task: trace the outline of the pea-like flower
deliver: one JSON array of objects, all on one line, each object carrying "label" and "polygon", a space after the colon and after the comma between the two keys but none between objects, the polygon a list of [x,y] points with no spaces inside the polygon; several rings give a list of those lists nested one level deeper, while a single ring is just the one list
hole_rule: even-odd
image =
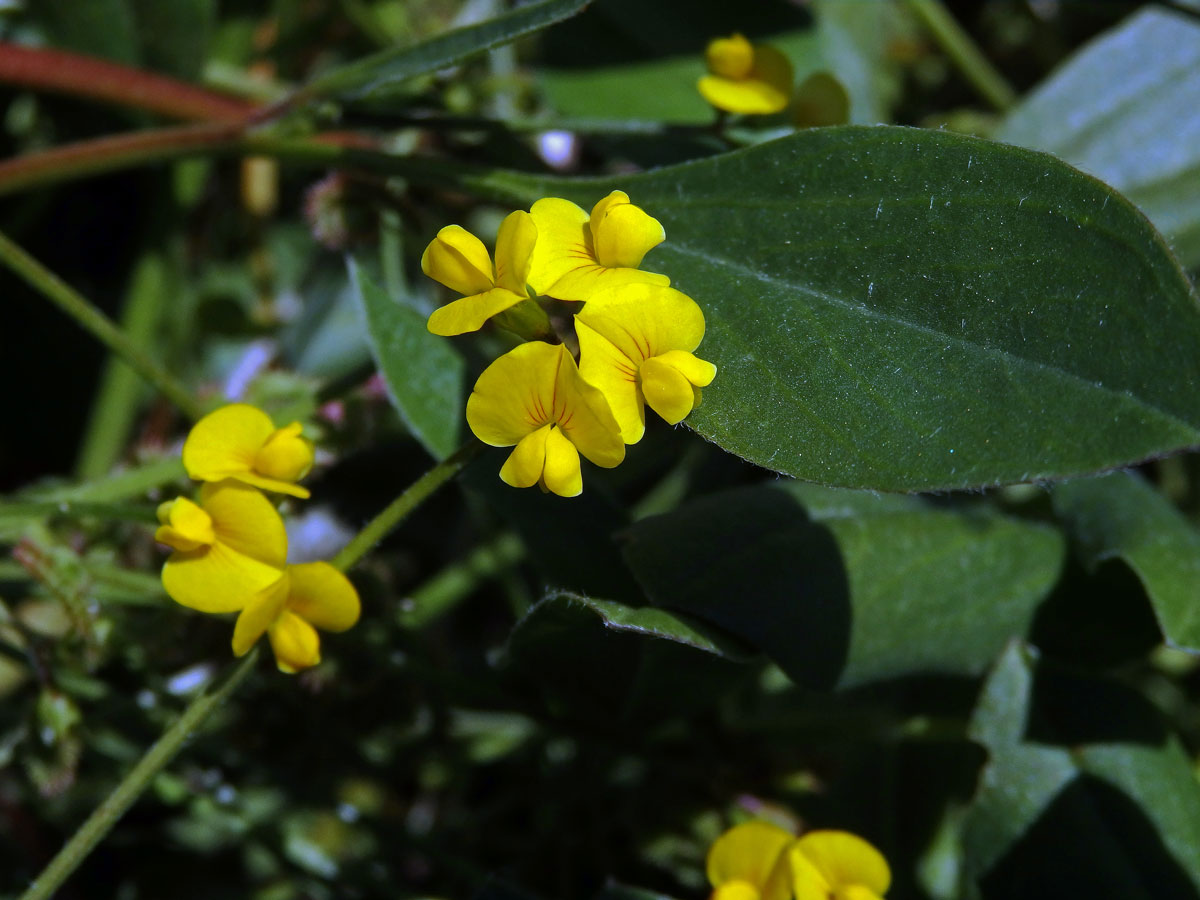
[{"label": "pea-like flower", "polygon": [[770,114],[778,112],[788,106],[793,84],[793,68],[787,57],[775,48],[765,45],[751,44],[742,34],[736,33],[727,38],[719,38],[710,42],[706,50],[706,60],[709,73],[698,80],[697,87],[705,100],[718,109],[737,114]]},{"label": "pea-like flower", "polygon": [[235,626],[232,643],[235,656],[244,656],[263,634],[267,633],[279,669],[286,673],[293,673],[320,663],[320,641],[316,629],[332,632],[346,631],[356,623],[360,614],[360,600],[354,586],[341,572],[324,561],[289,565],[277,579],[254,595],[242,609]]},{"label": "pea-like flower", "polygon": [[161,524],[155,533],[155,540],[174,548],[162,571],[163,586],[169,596],[182,605],[207,613],[219,613],[240,611],[254,595],[279,579],[286,563],[287,537],[281,517],[269,500],[257,490],[232,479],[203,485],[199,504],[182,497],[159,505],[158,516]]},{"label": "pea-like flower", "polygon": [[597,465],[612,468],[624,459],[624,444],[603,394],[583,380],[573,358],[565,346],[536,341],[522,344],[493,362],[480,376],[467,403],[466,416],[473,433],[483,442],[497,447],[516,446],[499,472],[502,480],[515,487],[528,487],[536,484],[563,497],[577,496],[583,490],[579,453]]},{"label": "pea-like flower", "polygon": [[580,370],[584,380],[603,391],[626,443],[636,443],[644,435],[646,403],[671,425],[684,419],[700,401],[700,388],[711,383],[716,373],[716,366],[692,354],[704,336],[705,323],[702,311],[690,297],[673,288],[648,285],[633,285],[617,289],[608,289],[593,296],[575,318],[580,350]]},{"label": "pea-like flower", "polygon": [[764,821],[751,821],[735,826],[722,834],[710,847],[706,863],[707,876],[714,889],[711,900],[788,900],[792,890],[792,881],[788,863],[788,848],[796,840],[792,834],[780,827]]},{"label": "pea-like flower", "polygon": [[478,330],[489,319],[528,298],[527,286],[532,256],[540,232],[530,214],[519,210],[505,217],[498,232],[494,265],[484,244],[474,235],[457,225],[443,227],[423,253],[421,263],[424,273],[447,287],[466,296],[434,311],[427,322],[428,331],[441,336],[452,336]]},{"label": "pea-like flower", "polygon": [[819,830],[806,833],[793,844],[788,854],[792,875],[795,900],[826,900],[831,897],[847,900],[880,900],[889,888],[891,880],[890,869],[883,855],[867,841],[851,833],[833,830]]},{"label": "pea-like flower", "polygon": [[200,481],[213,482],[231,479],[271,491],[308,499],[310,491],[294,483],[309,472],[313,463],[313,445],[301,435],[302,425],[296,422],[277,429],[266,412],[247,404],[229,404],[205,416],[192,427],[182,450],[182,459],[190,477]]},{"label": "pea-like flower", "polygon": [[533,252],[529,282],[538,293],[569,301],[585,301],[602,288],[633,284],[669,285],[669,277],[639,270],[645,254],[665,239],[665,231],[658,221],[630,202],[625,192],[613,191],[594,206],[590,215],[574,203],[560,198],[544,198],[533,204],[530,214],[536,224],[538,239]]}]

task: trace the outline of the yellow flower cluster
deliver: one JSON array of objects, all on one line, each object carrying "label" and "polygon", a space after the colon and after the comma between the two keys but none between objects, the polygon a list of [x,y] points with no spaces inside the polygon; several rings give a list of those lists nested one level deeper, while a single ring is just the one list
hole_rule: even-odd
[{"label": "yellow flower cluster", "polygon": [[719,38],[710,42],[706,50],[706,61],[709,73],[698,80],[697,87],[705,100],[718,109],[736,114],[763,115],[779,112],[787,106],[792,93],[793,69],[788,57],[769,45],[753,44],[738,32],[727,38]]},{"label": "yellow flower cluster", "polygon": [[736,826],[722,834],[711,846],[707,859],[707,874],[713,889],[711,900],[880,900],[891,885],[891,873],[885,858],[870,843],[849,832],[830,830],[811,831],[798,838],[782,828],[763,821],[751,821]]},{"label": "yellow flower cluster", "polygon": [[[562,198],[545,198],[506,217],[499,230],[494,261],[481,241],[456,224],[443,228],[422,255],[422,271],[464,297],[434,311],[427,324],[432,333],[447,336],[478,330],[492,316],[518,333],[545,339],[528,341],[496,360],[480,375],[465,409],[468,423],[478,439],[493,446],[515,448],[499,473],[504,482],[517,487],[539,486],[562,496],[576,496],[582,491],[581,454],[596,465],[613,468],[623,460],[626,447],[644,436],[646,404],[670,424],[679,423],[700,401],[700,389],[713,381],[716,366],[693,355],[706,330],[703,313],[692,298],[670,287],[669,277],[639,269],[645,254],[666,238],[662,224],[615,190],[587,211]],[[545,314],[552,300],[581,304],[556,317]],[[567,345],[578,345],[578,361]]]},{"label": "yellow flower cluster", "polygon": [[203,482],[198,503],[182,496],[159,505],[156,539],[174,550],[163,566],[162,581],[168,595],[182,605],[207,613],[239,612],[232,641],[234,655],[243,656],[266,632],[280,670],[291,674],[320,662],[318,629],[339,633],[353,626],[360,615],[360,600],[354,587],[344,575],[326,562],[287,565],[288,540],[281,515],[260,489],[307,499],[309,491],[295,483],[307,474],[313,463],[313,445],[302,436],[299,422],[277,429],[266,413],[248,404],[231,404],[216,410],[195,423],[181,451],[184,465],[191,478]]}]

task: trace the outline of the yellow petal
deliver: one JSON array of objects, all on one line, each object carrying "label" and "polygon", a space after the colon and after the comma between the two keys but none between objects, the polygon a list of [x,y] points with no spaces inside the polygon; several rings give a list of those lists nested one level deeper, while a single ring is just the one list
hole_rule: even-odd
[{"label": "yellow petal", "polygon": [[270,435],[256,454],[253,467],[254,471],[265,478],[287,483],[294,483],[304,477],[312,467],[314,456],[312,443],[302,436],[302,425],[298,422],[294,422],[275,431]]},{"label": "yellow petal", "polygon": [[710,362],[700,359],[690,352],[682,350],[672,350],[658,355],[658,361],[675,369],[694,386],[701,387],[711,384],[716,374],[716,366]]},{"label": "yellow petal", "polygon": [[560,496],[567,497],[578,496],[582,491],[582,477],[579,457],[579,453],[574,445],[558,427],[550,426],[545,445],[545,463],[542,475],[542,481],[547,489]]},{"label": "yellow petal", "polygon": [[644,436],[645,426],[643,400],[639,389],[637,365],[612,343],[576,316],[576,329],[580,350],[580,377],[603,393],[616,422],[622,439],[627,445],[636,443]]},{"label": "yellow petal", "polygon": [[577,317],[609,340],[633,361],[637,362],[673,350],[693,351],[703,338],[705,327],[703,312],[692,299],[678,290],[661,286],[638,284],[616,290],[608,289],[594,295]]},{"label": "yellow petal", "polygon": [[753,46],[741,33],[735,33],[728,38],[713,39],[706,48],[706,61],[709,71],[716,75],[731,79],[740,79],[749,75],[754,64],[755,54]]},{"label": "yellow petal", "polygon": [[581,454],[594,464],[608,468],[616,467],[625,457],[625,444],[621,437],[621,431],[602,392],[585,381],[580,374],[574,359],[564,349],[564,360],[559,369],[555,401],[561,400],[561,412],[555,421],[564,434]]},{"label": "yellow petal", "polygon": [[320,662],[319,637],[313,626],[285,608],[268,630],[268,636],[280,671],[290,674],[315,665]]},{"label": "yellow petal", "polygon": [[565,347],[534,341],[522,344],[500,357],[486,368],[477,381],[466,405],[466,418],[473,433],[483,442],[493,446],[513,446],[529,434],[556,420],[556,415],[563,410],[563,399],[555,396],[559,369],[570,356]]},{"label": "yellow petal", "polygon": [[750,78],[765,85],[776,93],[778,106],[773,112],[783,109],[789,103],[793,90],[794,78],[793,67],[788,57],[774,47],[767,45],[755,45],[754,64]]},{"label": "yellow petal", "polygon": [[538,235],[536,223],[530,214],[521,209],[508,215],[502,223],[498,233],[496,249],[496,285],[523,297],[527,295],[526,288],[534,250]]},{"label": "yellow petal", "polygon": [[235,656],[240,657],[246,654],[274,622],[287,604],[290,581],[286,570],[277,580],[251,597],[242,610],[235,624],[232,640],[232,650]]},{"label": "yellow petal", "polygon": [[706,868],[709,881],[715,888],[729,882],[740,881],[748,883],[759,891],[763,900],[786,900],[790,893],[786,849],[795,840],[791,834],[778,826],[762,821],[751,821],[733,827],[720,836],[713,844],[708,853]]},{"label": "yellow petal", "polygon": [[857,886],[869,892],[865,897],[884,895],[890,886],[891,874],[885,858],[869,843],[856,835],[843,831],[821,830],[807,833],[794,844],[789,854],[793,875],[796,900],[824,900],[831,892],[840,891],[843,897],[846,889]]},{"label": "yellow petal", "polygon": [[760,893],[757,888],[745,881],[735,880],[718,885],[711,895],[710,900],[760,900]]},{"label": "yellow petal", "polygon": [[201,505],[212,518],[218,543],[226,546],[237,553],[260,561],[277,569],[282,569],[286,561],[287,539],[282,519],[270,501],[258,490],[231,480],[206,484],[201,491]]},{"label": "yellow petal", "polygon": [[203,481],[218,481],[238,473],[252,471],[257,453],[276,430],[268,414],[249,404],[230,404],[216,410],[200,419],[192,428],[185,442],[182,453],[183,463],[191,478]]},{"label": "yellow petal", "polygon": [[558,299],[580,302],[588,301],[598,292],[608,288],[614,289],[638,285],[651,285],[665,287],[671,283],[667,276],[632,268],[610,268],[594,264],[581,264],[564,273],[545,293]]},{"label": "yellow petal", "polygon": [[289,566],[288,571],[291,583],[287,604],[289,609],[315,627],[329,632],[342,632],[353,626],[358,620],[361,608],[360,600],[356,590],[347,577],[327,562],[314,562]]},{"label": "yellow petal", "polygon": [[223,613],[241,610],[257,593],[278,580],[283,570],[282,565],[274,566],[236,552],[229,547],[219,542],[211,546],[190,552],[175,552],[167,559],[162,571],[162,583],[167,594],[179,604],[207,613]]},{"label": "yellow petal", "polygon": [[432,313],[427,323],[427,328],[431,333],[441,336],[453,336],[479,330],[488,319],[528,298],[526,293],[517,294],[501,286],[475,295],[465,297],[439,308]]},{"label": "yellow petal", "polygon": [[537,240],[532,251],[528,282],[538,294],[547,294],[549,287],[554,284],[567,272],[581,265],[596,265],[588,224],[589,214],[574,203],[560,198],[544,198],[534,203],[530,211],[537,233]]},{"label": "yellow petal", "polygon": [[647,252],[665,239],[665,231],[658,221],[633,204],[626,203],[610,207],[598,223],[594,218],[591,223],[596,258],[600,265],[609,268],[638,268]]},{"label": "yellow petal", "polygon": [[495,285],[494,272],[491,259],[484,245],[478,238],[457,225],[443,227],[425,250],[421,262],[422,270],[425,274],[460,294],[473,295],[487,291]]},{"label": "yellow petal", "polygon": [[641,389],[646,403],[667,422],[673,425],[681,421],[692,411],[694,396],[692,386],[688,380],[676,369],[664,362],[660,356],[646,360],[642,365],[640,371]]},{"label": "yellow petal", "polygon": [[553,426],[548,424],[521,439],[507,459],[499,473],[501,480],[513,487],[524,488],[538,483],[545,467],[546,441]]},{"label": "yellow petal", "polygon": [[181,551],[190,551],[213,544],[217,540],[212,518],[208,513],[187,498],[181,497],[160,505],[157,511],[159,519],[163,524],[155,531],[155,540]]}]

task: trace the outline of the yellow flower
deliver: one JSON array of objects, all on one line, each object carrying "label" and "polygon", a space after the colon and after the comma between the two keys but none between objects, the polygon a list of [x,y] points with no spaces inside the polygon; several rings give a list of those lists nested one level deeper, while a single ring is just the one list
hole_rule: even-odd
[{"label": "yellow flower", "polygon": [[282,520],[270,501],[258,490],[230,479],[202,486],[199,505],[183,497],[159,505],[158,516],[161,523],[155,534],[156,540],[175,549],[162,568],[162,581],[167,594],[178,603],[203,612],[220,613],[241,610],[256,593],[278,580],[284,568],[287,552],[287,539]]},{"label": "yellow flower", "polygon": [[428,331],[441,336],[451,336],[477,330],[489,319],[528,298],[527,287],[532,253],[538,240],[538,229],[529,213],[517,211],[507,216],[501,225],[497,238],[495,267],[484,245],[478,238],[457,225],[444,226],[426,249],[421,260],[422,270],[433,279],[466,296],[434,311],[427,323]]},{"label": "yellow flower", "polygon": [[811,831],[796,841],[788,853],[792,874],[795,900],[880,900],[891,885],[891,873],[885,858],[870,843],[851,833],[832,830]]},{"label": "yellow flower", "polygon": [[699,401],[699,388],[710,384],[716,373],[716,366],[693,355],[705,332],[703,312],[691,298],[673,288],[648,285],[635,285],[598,292],[575,317],[580,349],[580,370],[584,380],[600,389],[608,401],[626,444],[639,442],[645,431],[645,403],[672,425],[688,415]]},{"label": "yellow flower", "polygon": [[787,849],[795,840],[791,833],[775,825],[762,821],[751,821],[733,827],[720,836],[712,845],[707,856],[707,876],[714,889],[711,900],[789,900],[791,888]]},{"label": "yellow flower", "polygon": [[183,446],[182,459],[190,477],[200,481],[213,482],[231,479],[268,490],[308,499],[310,491],[293,483],[308,474],[313,462],[313,446],[301,435],[302,425],[297,421],[277,430],[270,418],[261,409],[245,404],[231,404],[209,413],[194,425]]},{"label": "yellow flower", "polygon": [[326,562],[290,565],[275,581],[254,595],[244,607],[237,620],[232,641],[235,656],[244,656],[266,631],[280,671],[291,673],[316,665],[320,661],[318,629],[333,632],[345,631],[356,623],[360,614],[360,600],[354,587],[344,575]]},{"label": "yellow flower", "polygon": [[624,192],[614,191],[594,205],[591,216],[575,204],[561,198],[545,198],[534,203],[530,213],[537,227],[538,241],[533,253],[529,281],[538,293],[569,301],[584,301],[601,288],[638,283],[669,285],[669,277],[637,269],[646,253],[665,239],[665,231],[659,222],[631,203]]},{"label": "yellow flower", "polygon": [[710,73],[700,78],[696,86],[707,102],[718,109],[737,114],[769,114],[778,112],[787,106],[792,91],[793,73],[791,62],[781,52],[767,45],[753,45],[741,34],[736,33],[728,38],[719,38],[710,42],[706,51],[706,61]]},{"label": "yellow flower", "polygon": [[563,497],[576,496],[583,490],[579,453],[601,467],[614,467],[624,459],[624,446],[604,395],[583,380],[573,358],[564,346],[528,341],[493,362],[479,377],[465,409],[468,424],[480,440],[495,447],[516,446],[499,473],[502,480],[515,487],[538,485]]}]

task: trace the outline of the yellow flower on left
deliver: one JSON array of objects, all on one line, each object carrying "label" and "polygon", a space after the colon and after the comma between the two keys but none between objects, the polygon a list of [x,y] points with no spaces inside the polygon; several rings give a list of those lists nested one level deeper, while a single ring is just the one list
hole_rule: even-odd
[{"label": "yellow flower on left", "polygon": [[742,34],[736,33],[729,37],[716,39],[710,42],[706,50],[706,58],[709,74],[700,78],[696,86],[706,101],[718,109],[737,114],[761,115],[779,112],[787,106],[791,97],[793,82],[793,68],[787,57],[771,46],[751,44]]},{"label": "yellow flower on left", "polygon": [[427,329],[435,335],[451,336],[479,330],[488,319],[528,299],[527,286],[532,255],[538,238],[538,229],[529,213],[519,210],[508,215],[501,225],[497,238],[495,267],[484,244],[474,235],[457,225],[443,227],[422,255],[421,266],[425,274],[453,290],[466,296],[434,311],[427,322]]},{"label": "yellow flower on left", "polygon": [[298,421],[277,429],[264,411],[247,404],[229,404],[205,416],[192,427],[182,450],[182,460],[191,478],[212,483],[232,479],[267,490],[307,499],[311,492],[295,483],[311,469],[314,457],[312,443],[301,435],[302,427]]},{"label": "yellow flower on left", "polygon": [[203,485],[199,504],[182,497],[161,504],[158,509],[159,527],[154,534],[156,540],[173,548],[173,552],[164,565],[162,573],[163,586],[169,596],[182,605],[207,613],[222,613],[242,610],[256,593],[280,579],[286,562],[287,538],[282,519],[268,499],[257,490],[232,479]]},{"label": "yellow flower on left", "polygon": [[328,563],[314,562],[288,566],[278,579],[254,595],[240,612],[231,642],[235,656],[244,656],[266,631],[280,670],[290,674],[320,663],[319,638],[316,629],[333,632],[345,631],[356,623],[360,614],[360,600],[354,587],[344,575]]},{"label": "yellow flower on left", "polygon": [[707,856],[706,872],[713,889],[712,900],[789,900],[792,888],[787,849],[796,840],[791,833],[766,821],[749,821],[735,826],[722,834],[712,845]]},{"label": "yellow flower on left", "polygon": [[866,840],[852,833],[835,830],[816,830],[804,834],[788,851],[793,880],[792,884],[795,900],[826,900],[831,897],[841,900],[881,900],[890,886],[891,872],[884,856]]}]

